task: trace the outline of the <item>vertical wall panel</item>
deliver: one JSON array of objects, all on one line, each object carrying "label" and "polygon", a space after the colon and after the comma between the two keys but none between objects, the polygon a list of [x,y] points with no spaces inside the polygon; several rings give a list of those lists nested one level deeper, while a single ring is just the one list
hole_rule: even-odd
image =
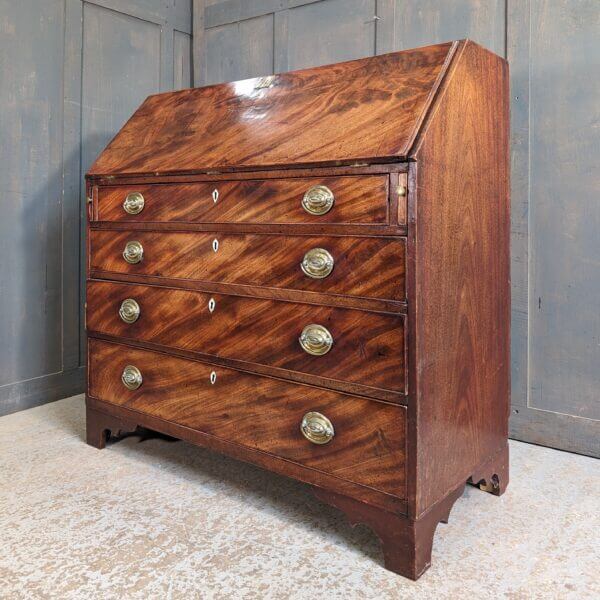
[{"label": "vertical wall panel", "polygon": [[226,24],[208,29],[205,34],[206,52],[206,69],[205,83],[208,84],[249,78],[271,73],[273,65],[273,15],[264,15],[239,22]]},{"label": "vertical wall panel", "polygon": [[528,280],[529,248],[529,150],[530,146],[529,131],[529,95],[530,89],[529,70],[530,29],[529,0],[520,0],[516,2],[509,0],[507,7],[507,58],[509,62],[511,94],[511,129],[510,133],[511,145],[511,344],[511,398],[513,406],[511,420],[514,426],[515,419],[521,415],[521,407],[527,405],[528,389],[528,346],[529,326],[528,303],[529,299]]},{"label": "vertical wall panel", "polygon": [[502,56],[505,56],[505,0],[487,0],[483,3],[479,0],[423,0],[396,0],[395,21],[395,49],[404,49],[464,38],[470,38]]},{"label": "vertical wall panel", "polygon": [[191,36],[186,33],[174,30],[174,40],[173,49],[174,77],[173,88],[178,89],[189,88],[192,84],[192,47]]},{"label": "vertical wall panel", "polygon": [[600,176],[598,161],[600,153],[600,88],[598,50],[600,31],[600,6],[595,0],[566,2],[533,0],[532,10],[531,65],[530,128],[531,134],[531,182],[530,241],[532,263],[530,305],[531,324],[530,389],[529,407],[600,420]]},{"label": "vertical wall panel", "polygon": [[49,0],[42,3],[35,0],[0,0],[0,227],[0,402],[11,406],[14,399],[10,385],[61,371],[61,275],[62,151],[61,142],[62,120],[62,80],[60,70],[63,60],[63,34],[64,8],[62,0]]},{"label": "vertical wall panel", "polygon": [[375,51],[375,26],[376,4],[375,0],[325,0],[303,5],[289,10],[288,21],[288,50],[287,67],[291,70],[372,56]]}]

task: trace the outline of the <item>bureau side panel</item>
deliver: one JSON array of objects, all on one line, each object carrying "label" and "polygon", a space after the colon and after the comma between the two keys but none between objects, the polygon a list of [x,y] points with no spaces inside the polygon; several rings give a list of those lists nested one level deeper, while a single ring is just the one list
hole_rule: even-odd
[{"label": "bureau side panel", "polygon": [[416,147],[416,197],[411,204],[411,216],[415,229],[414,268],[413,279],[415,304],[409,312],[415,320],[414,377],[415,383],[416,435],[412,438],[416,448],[416,492],[413,509],[417,516],[469,478],[477,467],[501,451],[506,446],[509,408],[509,329],[510,325],[509,248],[508,66],[502,59],[468,41],[461,45],[433,112]]}]

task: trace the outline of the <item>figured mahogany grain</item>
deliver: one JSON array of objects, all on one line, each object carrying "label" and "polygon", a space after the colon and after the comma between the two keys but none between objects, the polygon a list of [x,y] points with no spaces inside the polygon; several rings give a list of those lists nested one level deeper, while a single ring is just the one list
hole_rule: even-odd
[{"label": "figured mahogany grain", "polygon": [[[355,397],[327,390],[249,374],[117,344],[91,339],[89,343],[89,395],[107,402],[164,419],[249,448],[272,454],[309,468],[317,470],[403,498],[405,494],[405,408]],[[317,445],[306,440],[299,429],[304,413],[316,410],[330,419],[335,429],[335,437],[327,445]],[[125,365],[136,365],[144,377],[141,387],[134,391],[126,389],[120,380]],[[215,384],[210,383],[211,371],[216,374]]]},{"label": "figured mahogany grain", "polygon": [[163,173],[252,168],[268,168],[294,165],[335,164],[378,160],[382,162],[406,157],[422,120],[427,112],[454,46],[450,42],[427,47],[277,75],[269,81],[253,79],[149,96],[89,169],[89,175]]},{"label": "figured mahogany grain", "polygon": [[412,363],[415,419],[411,441],[416,447],[413,477],[416,483],[415,514],[420,514],[438,501],[446,492],[471,476],[474,468],[497,454],[507,444],[510,380],[509,335],[510,328],[509,219],[508,68],[506,61],[467,40],[458,50],[447,83],[441,90],[437,108],[426,123],[415,151],[416,167],[414,195],[409,198],[410,224],[414,222],[415,245],[408,271],[413,277],[409,283],[409,322],[414,319]]},{"label": "figured mahogany grain", "polygon": [[[109,278],[111,273],[126,273],[141,277],[145,275],[169,278],[293,289],[323,293],[402,300],[405,296],[404,287],[404,266],[405,240],[401,238],[367,237],[323,237],[186,232],[115,231],[90,229],[90,268],[96,277]],[[304,274],[300,266],[306,252],[314,248],[326,248],[334,258],[335,266],[331,274],[324,279],[313,279]],[[139,241],[144,247],[144,258],[139,264],[129,264],[122,257],[123,248],[129,240]],[[218,242],[218,252],[212,250],[215,238]]]},{"label": "figured mahogany grain", "polygon": [[[367,176],[298,178],[282,179],[255,179],[240,181],[218,181],[181,184],[155,184],[116,186],[102,186],[98,188],[97,220],[131,223],[143,222],[288,224],[300,223],[315,224],[388,224],[388,175]],[[303,196],[311,188],[318,185],[329,187],[334,196],[334,206],[324,215],[312,215],[302,207]],[[142,211],[134,215],[128,214],[123,207],[124,198],[131,192],[140,192],[144,197],[145,203]],[[216,202],[213,196],[214,191],[218,194]]]},{"label": "figured mahogany grain", "polygon": [[[91,280],[87,287],[87,330],[90,335],[97,333],[148,342],[214,356],[267,365],[282,369],[404,393],[405,389],[404,360],[404,316],[294,303],[148,286],[120,284]],[[310,355],[303,350],[298,341],[304,327],[313,323],[321,324],[329,330],[335,340],[332,349],[323,356]],[[135,299],[141,310],[138,321],[126,324],[119,316],[120,304],[127,298]],[[208,308],[211,299],[215,302],[213,312]]]}]

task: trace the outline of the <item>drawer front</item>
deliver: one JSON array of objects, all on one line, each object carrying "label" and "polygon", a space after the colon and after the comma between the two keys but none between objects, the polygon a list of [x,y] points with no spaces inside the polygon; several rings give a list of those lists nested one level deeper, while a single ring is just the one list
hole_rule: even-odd
[{"label": "drawer front", "polygon": [[98,187],[98,200],[97,219],[101,221],[140,222],[235,223],[289,224],[298,223],[375,224],[386,224],[388,220],[388,175],[374,175],[365,177],[347,176],[316,178],[302,178],[207,182],[183,184],[168,184],[109,186]]},{"label": "drawer front", "polygon": [[[103,277],[113,273],[268,287],[398,300],[405,299],[405,238],[367,237],[323,237],[211,233],[90,230],[90,267],[94,277]],[[323,248],[329,253],[333,266],[330,275],[315,279],[304,272],[301,265],[307,253],[313,254]],[[128,263],[122,256],[127,243],[137,241],[143,250],[142,260],[134,264]],[[308,265],[313,274],[322,275],[319,261],[313,258]]]},{"label": "drawer front", "polygon": [[[404,498],[405,494],[405,445],[406,423],[405,408],[317,388],[249,374],[157,353],[91,339],[89,343],[89,396],[148,414],[169,421],[330,474]],[[301,431],[302,418],[309,412],[317,412],[328,418],[334,429],[334,436],[328,443],[316,444],[305,438]],[[138,367],[142,384],[135,390],[128,389],[122,382],[122,373],[126,366]]]},{"label": "drawer front", "polygon": [[[164,288],[152,286],[119,284],[90,280],[87,289],[87,327],[89,332],[133,339],[224,358],[256,363],[297,372],[405,393],[404,331],[403,316],[348,309]],[[313,329],[312,334],[331,335],[332,347],[311,346],[303,337],[303,346],[299,340],[306,327],[317,324],[326,331]],[[138,306],[132,318],[126,312],[120,317],[120,308],[126,299],[133,299]]]}]

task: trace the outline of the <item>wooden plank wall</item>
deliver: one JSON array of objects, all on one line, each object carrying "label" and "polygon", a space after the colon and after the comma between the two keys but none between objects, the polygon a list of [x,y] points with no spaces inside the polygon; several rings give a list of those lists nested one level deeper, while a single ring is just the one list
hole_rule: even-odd
[{"label": "wooden plank wall", "polygon": [[234,80],[334,62],[467,37],[508,58],[511,69],[512,135],[512,437],[590,455],[600,456],[600,178],[597,165],[599,156],[600,84],[596,74],[600,40],[600,8],[597,0],[407,0],[194,0],[194,55],[195,85]]},{"label": "wooden plank wall", "polygon": [[82,218],[85,202],[83,175],[90,162],[148,94],[191,85],[191,0],[0,0],[0,415],[80,392],[84,389],[85,342],[83,333]]}]

